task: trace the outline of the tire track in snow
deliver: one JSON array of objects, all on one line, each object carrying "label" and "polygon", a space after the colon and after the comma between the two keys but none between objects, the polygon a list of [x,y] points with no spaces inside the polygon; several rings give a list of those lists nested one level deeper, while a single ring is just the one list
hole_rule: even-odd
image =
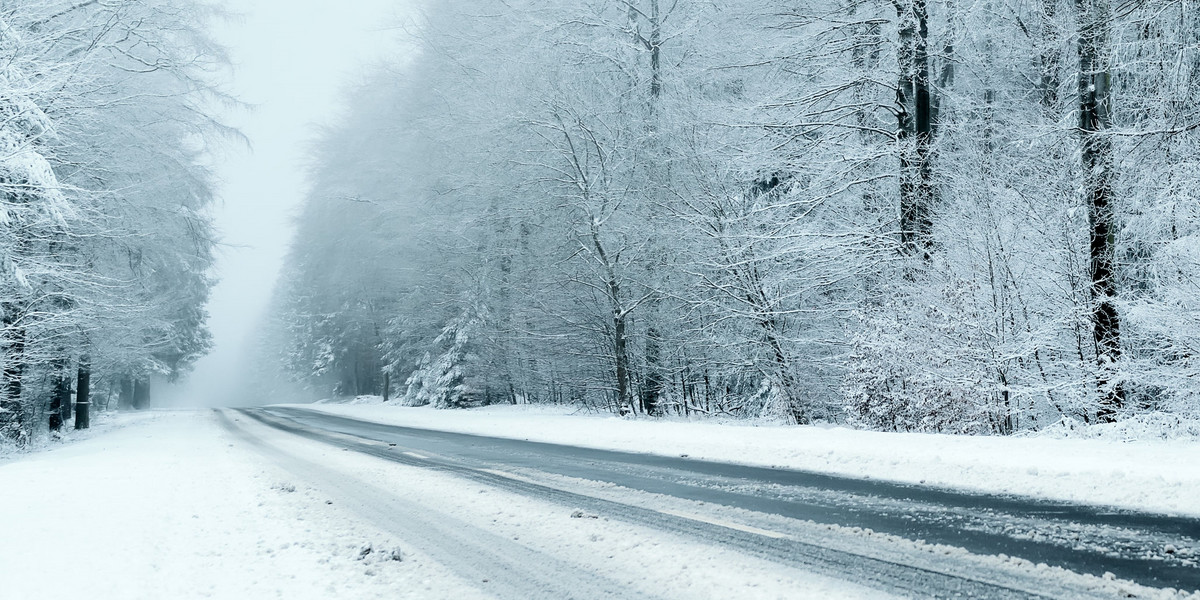
[{"label": "tire track in snow", "polygon": [[[790,470],[692,460],[667,456],[604,450],[390,425],[290,407],[272,407],[261,412],[328,433],[343,433],[367,439],[402,443],[414,450],[441,452],[456,463],[474,467],[487,464],[511,475],[513,469],[607,483],[638,491],[843,527],[858,527],[928,544],[960,548],[980,556],[1011,556],[1015,562],[1042,563],[1079,574],[1130,581],[1151,588],[1200,589],[1200,567],[1196,563],[1200,519],[1010,496],[998,496]],[[978,572],[971,568],[963,572],[975,577]]]},{"label": "tire track in snow", "polygon": [[1025,589],[1017,583],[992,581],[903,564],[806,543],[774,532],[763,532],[672,512],[660,511],[580,494],[544,485],[485,468],[476,468],[434,456],[415,457],[404,449],[381,442],[348,434],[327,432],[255,411],[242,410],[242,414],[270,427],[323,443],[352,450],[401,464],[454,474],[474,481],[527,496],[557,503],[569,508],[584,509],[635,524],[714,542],[738,549],[750,555],[889,592],[916,598],[977,598],[1001,600],[1019,600],[1077,598],[1091,597],[1088,593],[1066,589]]},{"label": "tire track in snow", "polygon": [[601,575],[581,570],[576,566],[473,526],[443,513],[430,517],[431,508],[410,502],[357,478],[290,454],[260,439],[235,423],[223,411],[216,411],[218,422],[227,431],[288,471],[312,484],[350,508],[374,525],[397,536],[486,593],[503,600],[588,600],[592,599],[649,600],[654,598]]}]

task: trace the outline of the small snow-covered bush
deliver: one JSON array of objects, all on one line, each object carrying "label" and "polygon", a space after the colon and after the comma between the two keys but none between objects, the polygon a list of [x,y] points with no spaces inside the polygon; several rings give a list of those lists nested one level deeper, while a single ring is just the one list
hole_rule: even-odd
[{"label": "small snow-covered bush", "polygon": [[977,316],[970,313],[963,301],[963,293],[947,287],[940,298],[916,298],[926,303],[891,303],[857,319],[857,334],[852,337],[849,370],[842,389],[850,424],[869,429],[900,431],[924,431],[967,434],[1001,433],[1010,427],[1004,391],[996,380],[995,371],[988,361],[987,341],[976,328]]}]

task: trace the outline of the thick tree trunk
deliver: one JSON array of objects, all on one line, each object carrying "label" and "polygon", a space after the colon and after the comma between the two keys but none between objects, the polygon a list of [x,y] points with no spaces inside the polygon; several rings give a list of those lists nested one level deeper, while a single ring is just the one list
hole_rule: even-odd
[{"label": "thick tree trunk", "polygon": [[72,385],[73,378],[72,376],[69,362],[65,361],[60,378],[60,383],[59,394],[61,398],[60,405],[60,414],[63,426],[65,426],[73,420],[74,412]]},{"label": "thick tree trunk", "polygon": [[908,3],[898,3],[900,49],[899,53],[900,79],[897,89],[898,138],[902,145],[900,181],[900,238],[902,252],[928,259],[932,248],[932,214],[934,199],[932,176],[933,107],[931,98],[928,47],[929,30],[926,0],[912,0]]},{"label": "thick tree trunk", "polygon": [[1111,126],[1110,75],[1106,53],[1108,41],[1108,0],[1076,0],[1079,16],[1079,124],[1081,132],[1081,154],[1084,184],[1083,189],[1089,217],[1089,273],[1091,286],[1093,333],[1097,356],[1097,382],[1101,398],[1097,417],[1101,422],[1112,421],[1116,411],[1124,404],[1125,392],[1119,381],[1113,381],[1115,365],[1121,356],[1120,319],[1116,306],[1115,245],[1116,221],[1113,206],[1114,159],[1111,139],[1106,135]]},{"label": "thick tree trunk", "polygon": [[148,379],[137,378],[133,384],[133,400],[132,404],[134,409],[141,410],[148,408],[150,400],[150,383]]},{"label": "thick tree trunk", "polygon": [[642,409],[648,415],[660,416],[663,411],[661,406],[660,399],[664,385],[661,351],[662,344],[661,335],[656,327],[651,327],[647,333],[646,354],[646,373],[642,396]]},{"label": "thick tree trunk", "polygon": [[118,406],[119,410],[130,410],[134,408],[134,382],[132,376],[128,375],[123,375],[120,380],[120,386],[118,402]]},{"label": "thick tree trunk", "polygon": [[389,401],[390,391],[390,372],[385,371],[382,389],[382,399],[385,403]]},{"label": "thick tree trunk", "polygon": [[26,429],[26,419],[25,408],[21,402],[22,382],[26,365],[25,350],[25,330],[5,307],[5,315],[1,332],[5,335],[3,369],[0,373],[1,380],[0,385],[0,433],[21,442],[29,432]]},{"label": "thick tree trunk", "polygon": [[58,392],[58,385],[57,382],[51,396],[51,401],[48,412],[48,427],[51,432],[61,431],[62,427],[61,406],[61,397]]},{"label": "thick tree trunk", "polygon": [[85,355],[80,360],[77,375],[75,421],[76,430],[90,428],[90,410],[91,406],[90,385],[91,371],[90,358]]},{"label": "thick tree trunk", "polygon": [[54,364],[54,376],[48,423],[50,431],[60,431],[71,418],[71,379],[67,373],[69,367],[67,361],[57,360]]},{"label": "thick tree trunk", "polygon": [[[626,406],[632,411],[634,407],[630,392],[628,351],[627,342],[627,318],[623,311],[618,308],[614,308],[613,313],[614,339],[614,356],[616,375],[618,409],[624,411]],[[616,297],[619,293],[619,287],[615,281],[609,280],[610,293]]]}]

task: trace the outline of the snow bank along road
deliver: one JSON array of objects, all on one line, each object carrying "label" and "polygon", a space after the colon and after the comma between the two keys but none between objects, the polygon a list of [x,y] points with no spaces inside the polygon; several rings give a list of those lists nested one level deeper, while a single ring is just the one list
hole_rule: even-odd
[{"label": "snow bank along road", "polygon": [[[658,595],[613,574],[628,573],[630,561],[603,555],[591,572],[561,560],[562,548],[533,549],[497,532],[503,527],[462,528],[431,517],[420,501],[407,503],[392,491],[353,481],[326,461],[305,460],[260,437],[269,428],[420,471],[433,472],[478,487],[478,494],[506,494],[509,502],[531,501],[570,512],[581,524],[604,521],[606,527],[640,527],[736,554],[736,560],[758,559],[780,567],[847,581],[885,593],[911,597],[1040,598],[1173,597],[1200,588],[1200,520],[949,491],[793,471],[600,450],[419,429],[368,422],[289,406],[221,414],[224,426],[306,480],[351,496],[345,499],[374,522],[400,528],[396,535],[425,544],[422,550],[492,596],[504,598],[638,598]],[[837,597],[831,591],[785,585],[777,574],[755,597]],[[654,552],[651,562],[685,564],[694,558],[686,550]]]}]

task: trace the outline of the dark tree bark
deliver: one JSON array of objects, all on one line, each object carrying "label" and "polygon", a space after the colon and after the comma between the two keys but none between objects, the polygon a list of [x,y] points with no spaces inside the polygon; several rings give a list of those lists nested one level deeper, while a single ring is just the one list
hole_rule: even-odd
[{"label": "dark tree bark", "polygon": [[120,386],[118,402],[118,408],[121,410],[130,410],[134,408],[134,381],[131,375],[123,375],[120,380]]},{"label": "dark tree bark", "polygon": [[662,414],[662,408],[660,404],[660,398],[664,385],[664,381],[661,356],[661,335],[656,328],[651,327],[647,334],[646,357],[646,365],[647,371],[643,388],[642,400],[644,414],[658,416]]},{"label": "dark tree bark", "polygon": [[60,431],[71,418],[72,413],[71,406],[71,379],[68,375],[68,362],[64,360],[56,360],[54,364],[53,384],[48,423],[50,431]]},{"label": "dark tree bark", "polygon": [[636,404],[632,395],[630,381],[630,364],[627,339],[627,332],[630,309],[624,306],[623,295],[614,264],[602,243],[596,222],[593,218],[591,225],[591,241],[596,255],[605,271],[605,283],[608,299],[612,308],[612,346],[616,380],[617,410],[623,414],[625,410],[636,411]]},{"label": "dark tree bark", "polygon": [[385,403],[389,401],[390,391],[390,372],[385,371],[382,389],[382,399]]},{"label": "dark tree bark", "polygon": [[134,409],[141,410],[148,408],[150,400],[150,383],[148,379],[139,378],[134,380],[133,385],[133,400],[132,404]]},{"label": "dark tree bark", "polygon": [[61,398],[60,405],[60,412],[62,423],[64,426],[73,420],[74,412],[72,383],[73,379],[69,362],[65,361],[60,378],[60,384],[59,393]]},{"label": "dark tree bark", "polygon": [[10,307],[4,306],[3,331],[6,335],[4,347],[3,370],[0,374],[2,381],[0,385],[0,434],[21,441],[27,433],[25,409],[21,401],[22,381],[26,366],[25,349],[26,331],[11,311]]},{"label": "dark tree bark", "polygon": [[[617,389],[618,411],[628,407],[632,410],[634,406],[631,398],[629,378],[629,363],[627,341],[627,315],[618,306],[613,309],[614,343],[614,355]],[[608,281],[611,296],[619,298],[620,291],[619,286],[613,278]]]},{"label": "dark tree bark", "polygon": [[1090,242],[1089,249],[1089,270],[1092,307],[1093,333],[1097,356],[1097,382],[1100,392],[1100,408],[1096,417],[1102,422],[1111,422],[1126,399],[1122,383],[1113,381],[1115,364],[1121,357],[1120,318],[1116,307],[1115,256],[1116,219],[1113,204],[1114,162],[1112,140],[1106,135],[1111,126],[1110,74],[1107,55],[1109,10],[1106,0],[1075,0],[1078,11],[1079,77],[1078,83],[1084,199],[1088,209]]},{"label": "dark tree bark", "polygon": [[51,401],[48,413],[48,426],[50,431],[54,432],[61,431],[62,427],[62,420],[60,408],[61,406],[61,398],[58,393],[56,384],[55,388],[52,392]]},{"label": "dark tree bark", "polygon": [[900,79],[897,88],[898,139],[902,145],[900,183],[900,232],[901,250],[907,254],[928,259],[932,248],[932,213],[934,201],[931,158],[934,128],[933,107],[931,96],[928,48],[929,38],[927,0],[911,0],[897,3],[900,43],[899,47]]},{"label": "dark tree bark", "polygon": [[75,426],[77,430],[90,428],[90,414],[91,402],[90,387],[91,369],[90,358],[85,355],[80,360],[77,374],[76,397]]}]

